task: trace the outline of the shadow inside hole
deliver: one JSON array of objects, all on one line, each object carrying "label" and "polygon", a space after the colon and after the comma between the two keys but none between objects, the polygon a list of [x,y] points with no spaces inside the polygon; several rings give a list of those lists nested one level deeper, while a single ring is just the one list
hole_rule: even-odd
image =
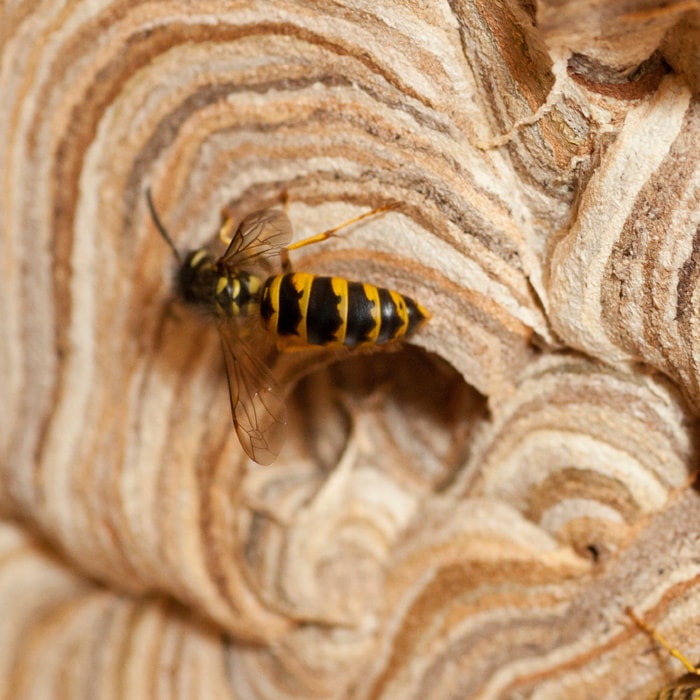
[{"label": "shadow inside hole", "polygon": [[487,414],[486,399],[466,384],[460,374],[441,358],[411,345],[403,345],[394,350],[353,356],[322,368],[302,378],[288,398],[288,436],[298,454],[310,457],[325,469],[332,469],[353,442],[361,463],[394,472],[400,480],[416,480],[431,490],[443,488],[466,459],[473,429]]}]

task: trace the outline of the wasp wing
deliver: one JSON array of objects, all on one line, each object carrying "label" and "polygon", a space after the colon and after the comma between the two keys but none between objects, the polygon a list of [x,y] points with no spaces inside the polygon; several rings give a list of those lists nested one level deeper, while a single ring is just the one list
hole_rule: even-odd
[{"label": "wasp wing", "polygon": [[250,458],[261,465],[268,465],[277,457],[284,442],[286,423],[286,409],[279,386],[270,371],[254,353],[249,343],[239,335],[234,324],[224,323],[219,327],[227,373],[233,422],[242,447]]},{"label": "wasp wing", "polygon": [[291,223],[284,212],[274,209],[264,209],[252,213],[243,219],[235,233],[226,251],[221,259],[221,263],[229,267],[244,267],[247,262],[269,258],[279,254],[280,250],[290,242],[292,237],[292,230]]}]

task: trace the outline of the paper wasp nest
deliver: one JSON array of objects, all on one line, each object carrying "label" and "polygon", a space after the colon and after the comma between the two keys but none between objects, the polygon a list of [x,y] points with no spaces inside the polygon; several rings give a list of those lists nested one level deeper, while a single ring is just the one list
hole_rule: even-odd
[{"label": "paper wasp nest", "polygon": [[[121,3],[7,3],[0,60],[0,206],[2,225],[0,479],[0,683],[8,698],[350,698],[640,698],[682,672],[624,614],[628,605],[690,655],[700,657],[700,502],[691,481],[698,466],[700,185],[700,6],[695,2],[335,2],[203,2]],[[186,250],[213,238],[223,205],[237,217],[287,198],[296,235],[307,235],[391,201],[400,206],[292,257],[296,268],[394,287],[429,308],[433,318],[408,347],[326,363],[323,355],[294,354],[278,367],[288,393],[289,439],[277,462],[263,469],[245,461],[232,429],[217,330],[171,301],[172,256],[148,216],[144,192],[148,185],[176,244]]]}]

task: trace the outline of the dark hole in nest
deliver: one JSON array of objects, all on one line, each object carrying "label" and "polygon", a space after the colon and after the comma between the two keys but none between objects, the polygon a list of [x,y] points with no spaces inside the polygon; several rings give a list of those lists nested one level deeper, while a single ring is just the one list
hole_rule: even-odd
[{"label": "dark hole in nest", "polygon": [[585,549],[590,559],[595,563],[597,563],[601,555],[600,547],[596,544],[590,544],[586,545]]},{"label": "dark hole in nest", "polygon": [[437,356],[410,345],[404,345],[392,350],[351,356],[315,371],[300,380],[288,399],[288,439],[299,454],[312,457],[325,469],[332,469],[353,442],[361,462],[381,469],[401,472],[401,479],[416,479],[434,490],[444,487],[467,458],[470,438],[474,427],[486,413],[486,401],[477,391],[468,386],[453,367]]}]

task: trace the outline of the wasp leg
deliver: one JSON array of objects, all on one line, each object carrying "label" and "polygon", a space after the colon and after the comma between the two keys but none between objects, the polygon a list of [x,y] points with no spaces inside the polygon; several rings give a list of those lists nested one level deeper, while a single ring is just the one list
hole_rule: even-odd
[{"label": "wasp leg", "polygon": [[221,213],[221,220],[222,222],[218,232],[218,237],[227,248],[230,244],[232,239],[232,230],[234,226],[234,219],[230,212],[226,208],[222,208]]},{"label": "wasp leg", "polygon": [[292,272],[292,267],[288,252],[288,248],[282,248],[280,251],[280,257],[281,265],[283,273],[287,273]]},{"label": "wasp leg", "polygon": [[700,674],[700,669],[692,664],[679,650],[671,646],[663,636],[658,631],[647,624],[643,621],[634,613],[632,609],[628,607],[626,610],[627,613],[640,628],[646,632],[662,646],[671,655],[680,661],[690,673],[696,674]]},{"label": "wasp leg", "polygon": [[[285,273],[292,272],[292,265],[286,248],[282,248],[280,251],[280,256],[282,271]],[[285,215],[289,216],[289,208],[290,196],[287,188],[284,188],[280,194],[280,199]]]},{"label": "wasp leg", "polygon": [[301,240],[286,247],[286,251],[294,250],[326,240],[336,235],[337,232],[360,221],[383,212],[394,209],[398,206],[398,202],[380,207],[348,220],[339,225],[315,235]]}]

